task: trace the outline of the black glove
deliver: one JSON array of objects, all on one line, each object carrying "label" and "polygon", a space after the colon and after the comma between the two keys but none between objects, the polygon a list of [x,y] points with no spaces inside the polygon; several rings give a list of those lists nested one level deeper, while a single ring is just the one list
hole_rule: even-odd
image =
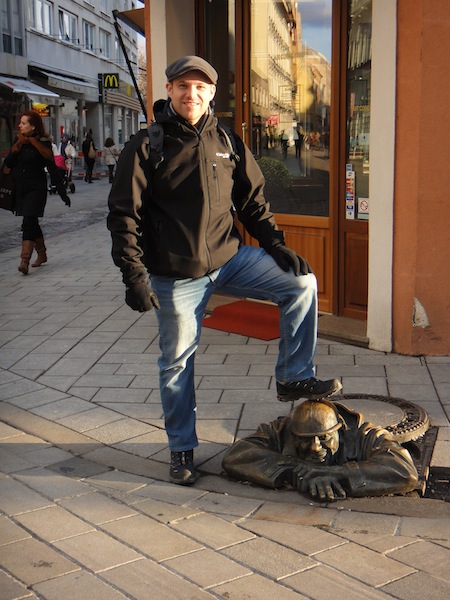
[{"label": "black glove", "polygon": [[154,307],[159,310],[160,306],[156,294],[151,290],[146,273],[143,269],[137,268],[132,268],[122,272],[124,282],[126,286],[125,299],[127,305],[134,310],[140,312],[145,312],[150,310]]},{"label": "black glove", "polygon": [[279,241],[273,245],[269,250],[269,253],[280,267],[282,269],[286,272],[292,267],[296,276],[302,275],[306,275],[313,272],[308,262],[302,257],[298,255],[292,250]]},{"label": "black glove", "polygon": [[61,197],[66,206],[69,207],[71,206],[71,201],[68,195],[63,195]]}]

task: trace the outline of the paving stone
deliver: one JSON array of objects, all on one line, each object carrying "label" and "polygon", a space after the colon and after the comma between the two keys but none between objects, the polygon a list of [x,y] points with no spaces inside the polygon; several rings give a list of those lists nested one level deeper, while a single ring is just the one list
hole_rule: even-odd
[{"label": "paving stone", "polygon": [[199,590],[198,587],[166,569],[164,566],[155,564],[153,561],[145,559],[109,570],[101,575],[103,578],[120,589],[123,590],[127,598],[131,597],[137,600],[149,600],[149,590],[157,590],[157,600],[211,600],[217,596],[211,594],[206,591]]},{"label": "paving stone", "polygon": [[103,489],[114,489],[129,492],[134,491],[148,485],[149,481],[148,478],[142,477],[114,469],[100,474],[96,474],[88,477],[87,482],[92,486],[97,486]]},{"label": "paving stone", "polygon": [[245,521],[239,522],[239,526],[248,530],[258,535],[266,538],[306,555],[310,556],[328,549],[347,543],[347,541],[341,537],[314,527],[265,521],[259,521],[255,519],[246,519]]},{"label": "paving stone", "polygon": [[137,515],[135,511],[129,507],[113,500],[100,493],[95,492],[90,494],[67,500],[60,502],[60,506],[75,514],[91,523],[98,525],[113,521],[134,515]]},{"label": "paving stone", "polygon": [[[0,516],[0,545],[8,544],[12,542],[23,540],[31,537],[30,533],[29,533],[5,516]],[[1,591],[1,585],[0,588]]]},{"label": "paving stone", "polygon": [[450,596],[450,583],[432,577],[426,573],[417,572],[411,574],[406,577],[383,586],[382,590],[393,596],[402,600],[424,600],[428,598],[435,600],[447,600]]},{"label": "paving stone", "polygon": [[130,548],[126,545],[119,542],[102,532],[98,531],[86,533],[59,541],[54,542],[54,546],[90,570],[97,573],[114,567],[141,559],[142,555]]},{"label": "paving stone", "polygon": [[450,555],[449,550],[439,545],[426,541],[418,541],[415,543],[389,553],[389,557],[408,565],[420,571],[423,571],[446,582],[450,583],[450,574],[449,563]]},{"label": "paving stone", "polygon": [[270,382],[270,377],[225,377],[219,376],[215,377],[209,376],[203,376],[198,389],[218,389],[229,390],[268,389]]},{"label": "paving stone", "polygon": [[31,409],[31,412],[49,420],[56,421],[65,417],[73,415],[81,412],[93,410],[95,407],[87,401],[77,398],[71,397],[67,397],[67,398],[49,403],[43,406]]},{"label": "paving stone", "polygon": [[221,515],[229,515],[239,517],[244,517],[253,513],[261,506],[262,502],[257,500],[242,498],[237,498],[234,496],[226,494],[219,494],[211,492],[194,501],[190,502],[189,506],[203,510],[206,512],[212,512]]},{"label": "paving stone", "polygon": [[146,500],[140,499],[132,506],[141,513],[143,513],[164,524],[170,524],[197,515],[202,514],[203,510],[189,506],[179,506],[156,500],[150,499]]},{"label": "paving stone", "polygon": [[[165,482],[158,481],[135,491],[134,494],[141,497],[150,498],[167,502],[171,504],[180,505],[184,505],[208,493],[207,491],[194,487],[173,485]],[[167,470],[167,468],[164,464],[164,469]]]},{"label": "paving stone", "polygon": [[16,474],[17,478],[31,488],[45,495],[53,500],[59,500],[66,498],[90,493],[89,486],[81,482],[73,480],[67,477],[59,475],[54,471],[41,467],[37,467]]},{"label": "paving stone", "polygon": [[110,423],[120,419],[121,415],[113,411],[90,404],[90,410],[86,410],[80,413],[58,419],[58,422],[66,427],[82,433],[90,430]]},{"label": "paving stone", "polygon": [[47,600],[60,600],[64,598],[72,600],[128,600],[126,596],[85,570],[81,570],[75,573],[72,573],[35,585],[34,588],[41,596]]},{"label": "paving stone", "polygon": [[4,384],[0,385],[0,400],[7,400],[11,398],[15,398],[23,395],[30,392],[34,392],[43,389],[43,386],[31,381],[21,378]]},{"label": "paving stone", "polygon": [[368,514],[351,511],[352,512],[340,511],[337,515],[332,527],[332,531],[339,534],[340,531],[351,531],[355,533],[374,533],[380,535],[384,533],[393,535],[397,530],[399,522],[399,518],[394,516],[375,514]]},{"label": "paving stone", "polygon": [[297,524],[298,525],[305,525],[330,527],[338,511],[311,506],[309,502],[306,506],[302,505],[283,503],[265,502],[263,506],[252,517],[258,520]]},{"label": "paving stone", "polygon": [[0,547],[0,563],[14,576],[28,585],[32,585],[67,573],[79,570],[79,566],[62,556],[61,554],[50,548],[45,544],[34,539],[27,539],[25,540],[12,543]]},{"label": "paving stone", "polygon": [[32,462],[21,456],[16,455],[8,449],[6,450],[0,444],[0,462],[3,473],[13,473],[25,470],[35,466],[35,463]]},{"label": "paving stone", "polygon": [[245,564],[253,570],[264,574],[271,578],[278,580],[303,570],[313,567],[317,562],[292,550],[283,545],[261,538],[257,538],[222,549],[222,553],[237,561],[241,564]]},{"label": "paving stone", "polygon": [[206,549],[165,561],[164,564],[177,573],[204,588],[222,584],[235,579],[252,574],[251,570],[233,561],[228,558],[210,550]]},{"label": "paving stone", "polygon": [[143,434],[152,432],[153,428],[147,424],[131,419],[120,419],[96,428],[89,431],[89,435],[93,438],[105,444],[112,444],[129,439],[131,439]]},{"label": "paving stone", "polygon": [[38,598],[33,592],[29,590],[23,585],[4,572],[0,570],[0,588],[2,596],[2,600],[10,600],[33,599]]},{"label": "paving stone", "polygon": [[159,562],[179,555],[189,553],[199,549],[203,546],[183,534],[144,515],[136,515],[105,524],[101,528],[111,534],[117,539],[121,540],[138,551],[150,557]]},{"label": "paving stone", "polygon": [[206,514],[203,514],[178,522],[172,525],[173,529],[191,537],[196,540],[205,545],[215,549],[220,549],[225,547],[252,539],[255,537],[252,533],[241,529],[235,525],[213,515]]},{"label": "paving stone", "polygon": [[317,566],[284,579],[283,583],[301,592],[313,600],[321,600],[332,597],[335,600],[388,600],[391,596],[381,591],[375,590],[366,585],[362,582],[351,578],[337,571],[326,566]]},{"label": "paving stone", "polygon": [[370,586],[378,587],[411,573],[414,569],[403,564],[402,563],[350,542],[351,543],[323,552],[317,557],[319,561]]},{"label": "paving stone", "polygon": [[22,525],[44,540],[51,542],[64,539],[94,530],[91,524],[86,523],[69,512],[58,506],[49,506],[49,507],[22,514],[15,517]]},{"label": "paving stone", "polygon": [[257,574],[242,578],[217,586],[212,587],[211,591],[228,600],[260,600],[263,598],[273,598],[277,600],[307,600],[306,596],[286,587],[283,583],[275,582],[267,578]]},{"label": "paving stone", "polygon": [[12,516],[25,512],[45,507],[51,505],[51,501],[19,482],[10,478],[5,478],[1,480],[0,491],[0,510],[6,514]]}]

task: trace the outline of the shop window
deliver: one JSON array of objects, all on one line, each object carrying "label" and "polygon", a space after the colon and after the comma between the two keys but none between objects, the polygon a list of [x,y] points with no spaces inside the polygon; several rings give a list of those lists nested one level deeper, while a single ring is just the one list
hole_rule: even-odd
[{"label": "shop window", "polygon": [[370,159],[370,108],[371,86],[371,38],[372,0],[351,0],[350,5],[348,36],[347,81],[347,145],[346,168],[346,218],[352,220],[367,220],[369,216],[369,181]]}]

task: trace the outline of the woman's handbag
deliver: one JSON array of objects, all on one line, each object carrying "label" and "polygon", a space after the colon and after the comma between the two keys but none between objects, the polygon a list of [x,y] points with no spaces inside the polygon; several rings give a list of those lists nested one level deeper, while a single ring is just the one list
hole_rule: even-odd
[{"label": "woman's handbag", "polygon": [[91,159],[95,159],[96,157],[96,152],[92,143],[91,141],[88,152],[88,158]]},{"label": "woman's handbag", "polygon": [[13,212],[15,207],[15,187],[13,178],[12,173],[5,174],[2,169],[0,172],[0,208]]}]

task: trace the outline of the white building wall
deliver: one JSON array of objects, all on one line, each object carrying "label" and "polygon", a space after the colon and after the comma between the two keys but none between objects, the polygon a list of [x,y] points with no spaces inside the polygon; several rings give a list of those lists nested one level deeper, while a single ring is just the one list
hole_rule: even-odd
[{"label": "white building wall", "polygon": [[371,349],[388,352],[392,351],[392,295],[393,229],[395,121],[396,48],[397,2],[392,0],[373,0],[372,18],[371,131],[385,133],[371,136],[370,165],[369,272],[367,335]]}]

